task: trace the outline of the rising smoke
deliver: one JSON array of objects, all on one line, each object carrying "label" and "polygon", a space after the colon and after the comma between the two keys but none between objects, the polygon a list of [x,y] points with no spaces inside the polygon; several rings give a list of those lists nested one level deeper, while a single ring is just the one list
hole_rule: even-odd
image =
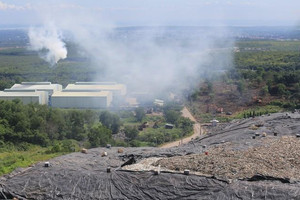
[{"label": "rising smoke", "polygon": [[66,58],[67,52],[61,37],[57,30],[64,30],[71,34],[74,42],[80,47],[98,68],[98,78],[94,81],[114,81],[124,83],[136,91],[158,93],[171,88],[178,91],[188,87],[192,87],[199,83],[199,79],[204,75],[216,70],[221,71],[231,63],[231,52],[232,40],[223,39],[227,29],[223,28],[214,29],[204,28],[198,29],[194,27],[157,27],[137,28],[133,27],[129,28],[118,28],[112,23],[105,19],[96,11],[74,7],[68,11],[57,9],[54,16],[48,13],[44,18],[46,23],[51,20],[55,25],[31,29],[29,33],[32,48],[36,50],[48,50],[44,58],[51,63],[55,63],[60,59]]},{"label": "rising smoke", "polygon": [[62,36],[53,23],[48,24],[42,27],[30,28],[28,34],[30,42],[30,49],[35,51],[39,51],[39,56],[52,65],[50,66],[54,66],[59,60],[64,59],[67,57],[67,50],[65,44],[62,40]]}]

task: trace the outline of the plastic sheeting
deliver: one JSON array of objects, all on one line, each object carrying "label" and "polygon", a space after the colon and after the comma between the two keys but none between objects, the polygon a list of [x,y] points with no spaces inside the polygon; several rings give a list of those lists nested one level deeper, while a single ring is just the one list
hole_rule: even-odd
[{"label": "plastic sheeting", "polygon": [[[152,172],[145,171],[135,172],[122,170],[120,166],[129,160],[134,158],[137,162],[143,158],[156,157],[170,157],[176,155],[183,155],[203,152],[203,145],[207,145],[206,149],[227,141],[235,141],[237,145],[237,149],[260,144],[259,139],[251,140],[252,131],[248,128],[259,121],[260,127],[257,131],[266,131],[270,134],[275,131],[279,133],[278,138],[281,135],[293,135],[300,132],[300,114],[276,114],[269,116],[252,119],[241,120],[233,122],[212,134],[205,136],[186,145],[169,149],[149,148],[126,148],[122,154],[117,153],[118,148],[100,148],[88,150],[88,154],[78,153],[74,153],[59,157],[50,160],[50,167],[44,167],[44,163],[39,163],[32,167],[21,170],[17,170],[11,174],[0,178],[0,199],[11,199],[15,197],[19,199],[135,199],[230,199],[300,199],[300,185],[298,180],[292,180],[278,179],[275,177],[265,177],[260,175],[244,180],[235,180],[227,181],[221,180],[215,177],[208,177],[192,175],[186,175],[179,173],[171,173],[163,172],[157,175]],[[101,155],[105,150],[109,156],[101,157]],[[107,174],[107,167],[111,167],[111,172]]]}]

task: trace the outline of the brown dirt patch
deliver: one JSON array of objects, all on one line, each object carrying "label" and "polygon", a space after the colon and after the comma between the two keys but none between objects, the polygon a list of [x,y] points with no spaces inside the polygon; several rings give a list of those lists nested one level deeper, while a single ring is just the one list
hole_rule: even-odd
[{"label": "brown dirt patch", "polygon": [[228,179],[239,179],[250,178],[258,174],[280,178],[287,178],[300,180],[300,140],[295,137],[287,137],[287,136],[279,139],[273,138],[267,138],[263,139],[263,146],[248,149],[244,151],[240,151],[232,150],[231,145],[227,144],[217,147],[211,148],[207,151],[209,155],[201,154],[197,154],[185,156],[179,156],[158,160],[154,165],[163,167],[172,170],[181,171],[188,169],[193,172],[211,176],[215,176]]}]

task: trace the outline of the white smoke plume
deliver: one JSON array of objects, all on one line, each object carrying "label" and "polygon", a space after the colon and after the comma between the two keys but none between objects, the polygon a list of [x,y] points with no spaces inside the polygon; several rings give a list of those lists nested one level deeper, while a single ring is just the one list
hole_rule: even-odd
[{"label": "white smoke plume", "polygon": [[[91,8],[72,7],[68,9],[54,8],[49,9],[49,6],[45,6],[46,8],[41,14],[44,22],[52,21],[59,30],[63,30],[72,36],[73,42],[78,45],[98,69],[97,73],[98,77],[93,81],[114,81],[127,84],[129,91],[148,92],[158,94],[167,89],[179,91],[188,87],[197,85],[202,75],[208,74],[212,71],[220,71],[224,70],[226,66],[230,66],[232,56],[230,48],[233,44],[233,41],[224,41],[223,39],[226,34],[226,28],[222,27],[218,29],[203,28],[198,30],[194,27],[176,28],[160,26],[153,28],[134,27],[118,29],[108,18],[104,18],[100,12]],[[61,58],[65,58],[67,52],[63,43],[59,35],[56,30],[49,33],[43,29],[39,29],[39,31],[33,31],[31,38],[40,38],[39,40],[31,42],[39,50],[45,48],[49,49],[49,56],[56,62]],[[51,9],[51,13],[46,11]]]},{"label": "white smoke plume", "polygon": [[62,35],[57,29],[54,24],[50,23],[45,26],[42,27],[30,28],[28,34],[30,42],[30,49],[35,51],[39,51],[39,54],[43,59],[51,64],[51,66],[54,66],[59,60],[64,59],[67,57],[67,49],[64,42],[62,40]]}]

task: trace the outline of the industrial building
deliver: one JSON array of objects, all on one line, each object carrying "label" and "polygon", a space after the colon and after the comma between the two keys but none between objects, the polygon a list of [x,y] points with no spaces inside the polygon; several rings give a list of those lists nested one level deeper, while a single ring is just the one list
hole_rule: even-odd
[{"label": "industrial building", "polygon": [[126,86],[123,84],[118,84],[114,82],[77,82],[74,84],[68,84],[64,91],[104,91],[108,91],[112,92],[114,98],[116,97],[125,96],[127,91],[126,90]]},{"label": "industrial building", "polygon": [[62,85],[58,84],[53,84],[50,82],[23,82],[20,84],[14,84],[11,88],[11,90],[29,90],[44,91],[48,92],[48,95],[51,96],[54,92],[58,91],[62,91]]},{"label": "industrial building", "polygon": [[47,105],[48,103],[48,92],[44,91],[29,90],[21,91],[17,90],[13,90],[7,89],[9,90],[1,91],[0,92],[0,100],[9,100],[20,99],[23,103],[24,104],[36,103],[44,105]]},{"label": "industrial building", "polygon": [[53,93],[51,98],[52,102],[52,107],[61,108],[78,108],[89,109],[102,108],[106,108],[111,106],[112,98],[112,93],[108,91],[94,92],[73,92],[63,91],[59,92],[59,91]]},{"label": "industrial building", "polygon": [[32,103],[47,104],[50,106],[58,108],[81,108],[85,109],[104,108],[120,105],[125,100],[126,90],[126,86],[122,84],[118,84],[114,82],[77,82],[74,84],[69,84],[63,91],[62,85],[58,84],[53,84],[50,82],[22,82],[21,84],[17,84],[13,85],[10,89],[6,89],[0,93],[0,99],[6,100],[19,99],[25,104]]}]

